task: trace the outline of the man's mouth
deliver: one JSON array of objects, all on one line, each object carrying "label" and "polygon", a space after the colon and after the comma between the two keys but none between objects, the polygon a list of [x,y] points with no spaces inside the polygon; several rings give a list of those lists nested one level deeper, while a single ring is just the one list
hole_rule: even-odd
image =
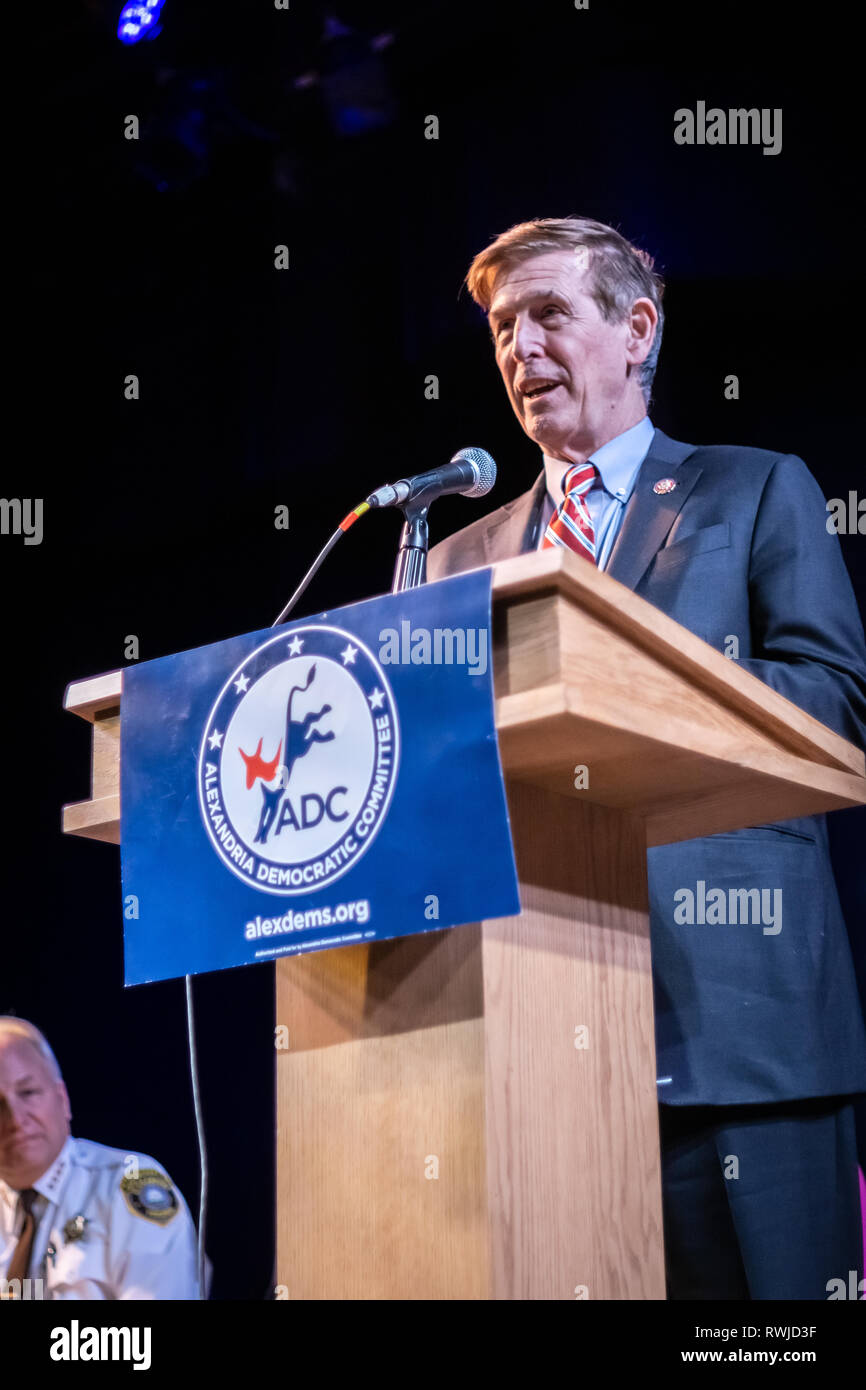
[{"label": "man's mouth", "polygon": [[522,393],[525,399],[532,400],[539,398],[544,395],[548,394],[561,384],[557,382],[546,382],[532,387],[528,390],[524,389]]}]

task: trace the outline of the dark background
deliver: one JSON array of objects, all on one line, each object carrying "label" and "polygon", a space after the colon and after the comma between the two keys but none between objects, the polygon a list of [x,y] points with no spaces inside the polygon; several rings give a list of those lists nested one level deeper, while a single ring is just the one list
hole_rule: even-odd
[{"label": "dark background", "polygon": [[[40,14],[36,59],[21,59],[26,81],[15,131],[21,170],[8,175],[21,247],[6,263],[7,293],[25,288],[25,314],[7,342],[13,385],[2,495],[44,498],[45,536],[40,547],[0,536],[4,614],[4,815],[0,1010],[31,1018],[54,1043],[72,1096],[75,1134],[156,1155],[197,1209],[198,1180],[181,981],[123,990],[119,858],[115,847],[60,836],[60,805],[89,797],[89,726],[61,710],[66,682],[123,666],[125,637],[137,634],[144,660],[268,625],[341,517],[375,485],[444,461],[467,443],[487,447],[500,465],[491,508],[526,489],[540,458],[513,418],[495,368],[483,317],[460,286],[472,255],[508,225],[535,216],[588,215],[612,224],[652,253],[667,282],[665,335],[651,418],[676,439],[756,445],[800,454],[831,498],[864,487],[858,405],[861,392],[858,45],[837,15],[762,3],[703,7],[593,0],[584,12],[565,2],[322,5],[167,1],[158,38],[126,48],[114,36],[120,3],[74,0]],[[263,965],[196,979],[200,1063],[212,1174],[208,1242],[217,1297],[266,1298],[273,1271],[273,970]],[[294,616],[388,590],[400,518],[368,517],[339,546]],[[677,147],[672,113],[701,99],[714,106],[783,108],[783,152],[766,157],[759,147]],[[864,812],[830,816],[842,900],[864,980]],[[431,514],[434,541],[478,516],[478,503],[445,498]],[[866,538],[840,540],[863,611],[866,607]],[[126,374],[140,376],[141,400],[123,400]],[[290,246],[290,270],[273,269],[275,244]],[[137,113],[142,138],[124,140],[123,120]],[[739,376],[740,400],[723,399],[726,374]],[[424,400],[424,378],[439,376],[440,400]],[[273,527],[277,504],[290,507],[288,532]],[[423,138],[428,114],[440,118],[439,141]],[[328,12],[347,32],[322,41]]]}]

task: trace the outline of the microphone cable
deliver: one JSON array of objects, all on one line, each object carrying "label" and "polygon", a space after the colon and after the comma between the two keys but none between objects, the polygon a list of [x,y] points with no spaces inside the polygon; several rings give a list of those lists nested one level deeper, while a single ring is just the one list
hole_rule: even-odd
[{"label": "microphone cable", "polygon": [[[199,1213],[197,1243],[197,1260],[200,1300],[207,1299],[206,1280],[205,1233],[207,1217],[208,1185],[209,1176],[196,1042],[192,984],[192,978],[188,973],[185,977],[186,1011],[189,1064],[192,1089],[200,1174]],[[324,561],[337,542],[354,523],[371,508],[366,500],[353,509],[344,519],[323,548],[272,626],[276,627],[284,621],[300,598]]]},{"label": "microphone cable", "polygon": [[371,509],[370,501],[364,501],[352,510],[343,520],[321,550],[299,585],[271,626],[275,627],[284,622],[304,592],[325,559],[341,538],[359,518]]}]

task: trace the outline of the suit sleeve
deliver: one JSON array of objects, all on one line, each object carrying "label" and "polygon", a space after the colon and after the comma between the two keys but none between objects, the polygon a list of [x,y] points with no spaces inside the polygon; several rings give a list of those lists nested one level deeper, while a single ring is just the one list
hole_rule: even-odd
[{"label": "suit sleeve", "polygon": [[753,656],[737,663],[845,738],[862,747],[866,744],[866,647],[857,605],[836,534],[828,531],[826,503],[819,486],[801,459],[791,454],[778,459],[768,477],[758,509],[752,540],[749,574]]}]

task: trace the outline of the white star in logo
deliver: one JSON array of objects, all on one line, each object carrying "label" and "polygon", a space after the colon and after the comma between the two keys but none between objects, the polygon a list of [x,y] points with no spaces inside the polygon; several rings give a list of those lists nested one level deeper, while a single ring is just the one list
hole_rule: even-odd
[{"label": "white star in logo", "polygon": [[383,692],[377,688],[368,698],[372,709],[376,709],[380,708],[385,697]]},{"label": "white star in logo", "polygon": [[288,648],[290,655],[295,656],[301,654],[304,642],[297,634],[293,639]]},{"label": "white star in logo", "polygon": [[221,747],[223,735],[217,731],[215,729],[208,741],[211,750]]},{"label": "white star in logo", "polygon": [[239,694],[243,693],[248,689],[249,683],[249,678],[242,674],[234,684],[237,693]]},{"label": "white star in logo", "polygon": [[357,653],[357,648],[353,646],[350,642],[341,654],[340,653],[344,666],[348,664],[354,664]]}]

